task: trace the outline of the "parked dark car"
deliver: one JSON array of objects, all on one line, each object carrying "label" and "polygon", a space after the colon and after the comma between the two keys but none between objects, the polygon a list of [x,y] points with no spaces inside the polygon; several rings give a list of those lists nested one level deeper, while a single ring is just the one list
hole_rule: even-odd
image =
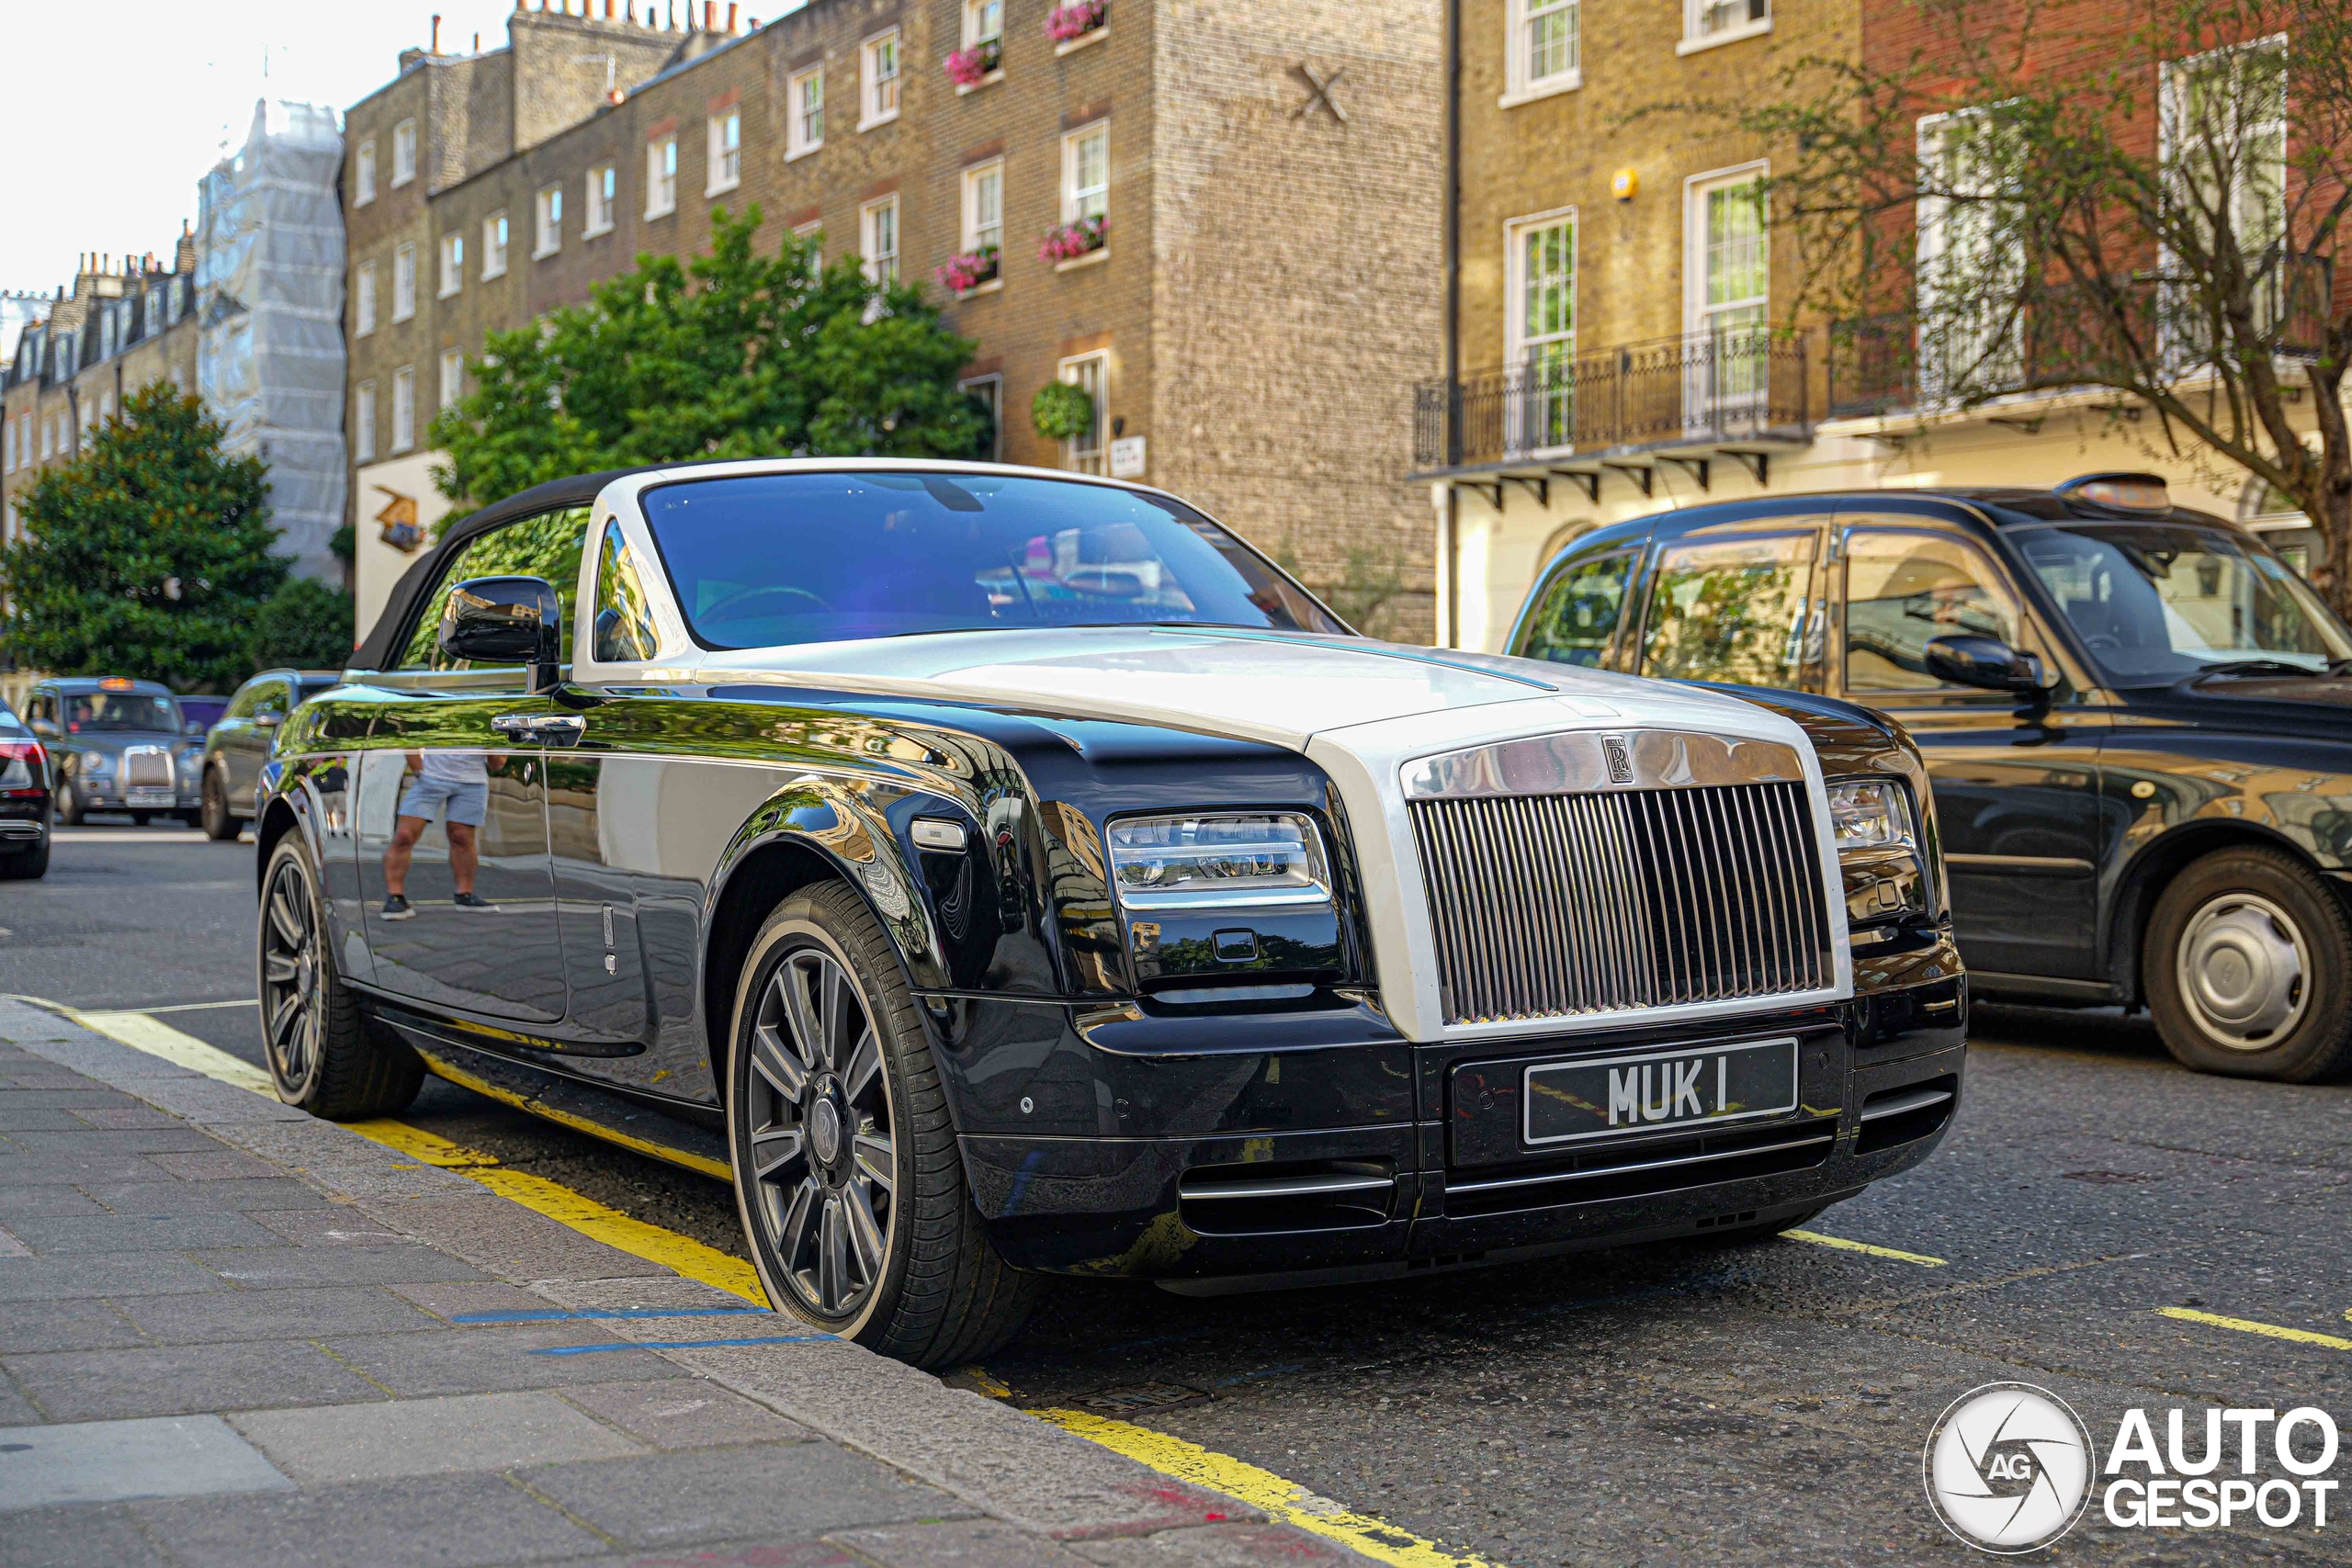
[{"label": "parked dark car", "polygon": [[45,875],[50,859],[50,830],[51,817],[51,768],[45,746],[5,703],[0,703],[0,880],[33,879]]},{"label": "parked dark car", "polygon": [[2352,1064],[2352,634],[2260,539],[2233,523],[2171,504],[2160,479],[2106,473],[2046,491],[1888,491],[1803,495],[1689,508],[1600,530],[1574,542],[1543,570],[1507,644],[1518,656],[1647,674],[1836,694],[1892,716],[1918,744],[1933,779],[1961,948],[1976,992],[2054,1004],[2148,1006],[2169,1051],[2192,1068],[2292,1081],[2316,1080]]},{"label": "parked dark car", "polygon": [[78,826],[90,811],[127,812],[141,826],[157,815],[175,815],[193,827],[199,819],[197,763],[201,752],[201,735],[191,736],[175,694],[160,683],[120,677],[49,679],[37,683],[28,694],[24,717],[51,754],[57,821]]},{"label": "parked dark car", "polygon": [[207,734],[199,765],[202,829],[214,840],[233,840],[253,815],[261,770],[276,733],[292,709],[310,697],[338,683],[340,672],[280,669],[257,673],[238,688]]},{"label": "parked dark car", "polygon": [[1960,1102],[1966,1007],[1917,752],[1866,710],[1816,697],[1725,693],[1361,638],[1265,558],[1171,495],[1105,479],[980,465],[844,459],[699,465],[553,482],[472,513],[408,571],[339,686],[293,711],[263,770],[257,964],[267,1059],[282,1098],[327,1117],[380,1116],[407,1102],[426,1067],[734,1181],[750,1250],[770,1298],[859,1341],[927,1365],[965,1361],[1011,1337],[1034,1293],[1024,1270],[1152,1279],[1182,1290],[1377,1278],[1658,1237],[1737,1239],[1777,1232],[1928,1156]]},{"label": "parked dark car", "polygon": [[181,694],[177,698],[183,716],[184,724],[192,733],[206,734],[223,717],[232,698],[203,694]]}]

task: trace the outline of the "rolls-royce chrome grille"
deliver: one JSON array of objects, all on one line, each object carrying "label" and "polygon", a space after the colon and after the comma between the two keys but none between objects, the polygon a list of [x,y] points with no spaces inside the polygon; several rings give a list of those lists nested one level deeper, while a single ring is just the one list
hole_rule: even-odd
[{"label": "rolls-royce chrome grille", "polygon": [[[1811,807],[1794,754],[1778,745],[1657,735],[1545,738],[1549,746],[1589,739],[1596,743],[1589,767],[1552,768],[1517,743],[1485,750],[1474,770],[1420,764],[1408,778],[1408,808],[1429,897],[1447,1024],[1500,1021],[1660,1007],[1815,990],[1832,984],[1834,961]],[[1526,786],[1548,782],[1582,786],[1573,792],[1536,793]]]},{"label": "rolls-royce chrome grille", "polygon": [[175,784],[174,766],[171,753],[164,748],[150,746],[130,746],[122,751],[122,782],[126,788],[169,788]]}]

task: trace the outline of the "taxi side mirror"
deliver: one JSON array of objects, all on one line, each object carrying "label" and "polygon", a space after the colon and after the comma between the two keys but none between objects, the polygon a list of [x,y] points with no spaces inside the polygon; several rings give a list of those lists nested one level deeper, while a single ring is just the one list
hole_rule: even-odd
[{"label": "taxi side mirror", "polygon": [[2018,651],[1997,638],[1973,635],[1955,635],[1933,638],[1925,645],[1924,655],[1928,672],[1948,682],[2013,694],[2030,698],[2044,696],[2059,683],[2055,671],[2040,656]]}]

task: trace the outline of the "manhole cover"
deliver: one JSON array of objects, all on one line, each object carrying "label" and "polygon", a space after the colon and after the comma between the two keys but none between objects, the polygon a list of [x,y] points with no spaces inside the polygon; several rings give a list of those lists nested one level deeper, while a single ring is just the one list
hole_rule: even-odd
[{"label": "manhole cover", "polygon": [[2098,1184],[2133,1184],[2152,1182],[2161,1179],[2154,1175],[2100,1170],[2086,1170],[2064,1173],[2065,1179]]},{"label": "manhole cover", "polygon": [[1182,1385],[1156,1382],[1116,1386],[1094,1391],[1074,1397],[1068,1403],[1093,1413],[1116,1417],[1172,1409],[1208,1402],[1212,1396],[1204,1391]]}]

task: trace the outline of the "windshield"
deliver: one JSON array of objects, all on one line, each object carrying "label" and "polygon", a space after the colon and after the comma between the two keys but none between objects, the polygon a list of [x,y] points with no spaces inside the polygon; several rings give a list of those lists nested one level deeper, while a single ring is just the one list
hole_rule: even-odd
[{"label": "windshield", "polygon": [[169,697],[139,694],[103,693],[63,699],[68,732],[177,732],[182,726],[175,702]]},{"label": "windshield", "polygon": [[2304,582],[2262,544],[2228,531],[2185,524],[2071,524],[2007,531],[2111,685],[2167,684],[2220,664],[2261,659],[2324,672],[2333,660],[2352,657],[2352,637]]},{"label": "windshield", "polygon": [[705,646],[733,649],[977,629],[1170,623],[1346,633],[1300,588],[1216,525],[1174,502],[1106,486],[990,474],[797,473],[715,479],[664,486],[644,496],[645,513],[685,618]]}]

